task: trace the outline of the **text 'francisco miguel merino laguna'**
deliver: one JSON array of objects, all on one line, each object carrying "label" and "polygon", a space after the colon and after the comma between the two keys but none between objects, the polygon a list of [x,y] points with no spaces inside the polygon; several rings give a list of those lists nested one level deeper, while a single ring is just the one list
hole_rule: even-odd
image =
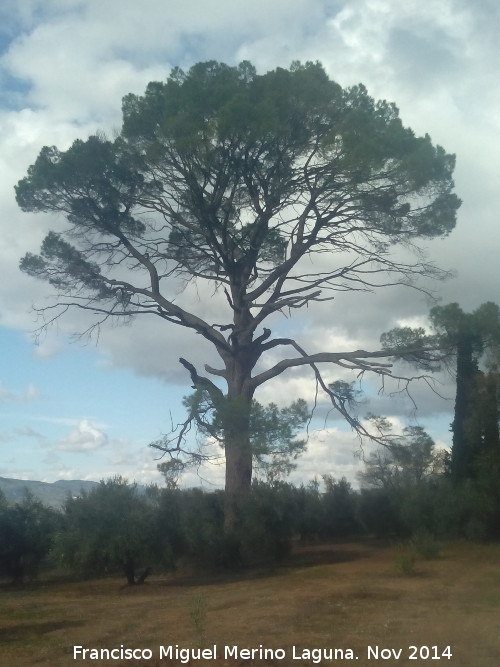
[{"label": "text 'francisco miguel merino laguna'", "polygon": [[215,645],[209,648],[185,648],[178,645],[160,646],[156,655],[149,649],[128,648],[122,646],[110,649],[87,648],[82,646],[73,646],[73,660],[121,660],[136,659],[149,660],[155,658],[174,659],[183,664],[187,663],[191,660],[214,660],[218,658],[243,660],[252,659],[264,659],[281,660],[287,657],[297,660],[307,660],[318,663],[322,660],[356,659],[352,649],[324,648],[303,649],[293,646],[290,650],[265,648],[261,645],[256,648],[241,648],[236,645],[226,645],[222,647]]}]

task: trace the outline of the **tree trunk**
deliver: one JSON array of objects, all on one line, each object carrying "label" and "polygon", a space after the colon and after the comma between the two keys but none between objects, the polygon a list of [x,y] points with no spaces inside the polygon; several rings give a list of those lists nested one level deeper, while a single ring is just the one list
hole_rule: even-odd
[{"label": "tree trunk", "polygon": [[484,453],[489,454],[498,459],[500,451],[499,416],[498,405],[497,374],[493,372],[489,372],[484,379],[483,420]]},{"label": "tree trunk", "polygon": [[226,436],[225,446],[226,466],[225,491],[225,501],[224,524],[226,532],[232,532],[238,527],[250,492],[252,476],[252,453],[248,435],[233,433]]},{"label": "tree trunk", "polygon": [[135,583],[138,585],[144,583],[146,579],[151,573],[151,567],[148,566],[138,575]]},{"label": "tree trunk", "polygon": [[454,418],[452,424],[453,442],[452,446],[451,467],[452,478],[457,482],[472,477],[475,449],[475,435],[473,426],[473,408],[476,382],[478,374],[478,368],[473,356],[472,336],[467,333],[462,333],[459,338],[457,346],[457,387]]},{"label": "tree trunk", "polygon": [[206,378],[199,376],[193,365],[184,359],[180,359],[181,364],[189,371],[193,384],[193,388],[208,391],[213,406],[216,410],[217,421],[223,433],[226,463],[224,521],[224,528],[226,533],[234,532],[239,523],[250,491],[252,478],[252,452],[250,438],[250,418],[254,389],[251,383],[251,375],[257,356],[248,353],[248,342],[244,345],[240,342],[232,342],[239,353],[224,358],[226,366],[225,373],[228,388],[225,397],[218,387]]},{"label": "tree trunk", "polygon": [[124,573],[127,579],[127,585],[135,585],[135,565],[134,560],[131,554],[127,553],[125,562],[124,563]]},{"label": "tree trunk", "polygon": [[234,390],[230,387],[227,397],[224,418],[224,439],[226,463],[224,524],[225,532],[234,532],[240,523],[251,488],[252,476],[252,452],[250,438],[250,418],[252,399],[251,393],[241,389]]}]

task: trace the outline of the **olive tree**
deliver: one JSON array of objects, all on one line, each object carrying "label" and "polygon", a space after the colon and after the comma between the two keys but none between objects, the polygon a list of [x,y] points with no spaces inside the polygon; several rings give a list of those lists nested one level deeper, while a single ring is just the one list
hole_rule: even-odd
[{"label": "olive tree", "polygon": [[[398,260],[392,251],[398,244],[417,249],[419,240],[446,236],[454,227],[459,201],[453,191],[454,157],[404,126],[393,103],[372,100],[363,84],[344,88],[330,80],[320,63],[295,64],[259,75],[248,61],[235,66],[205,61],[185,72],[174,68],[166,82],[150,82],[143,96],[131,94],[123,99],[123,125],[116,139],[97,136],[75,141],[68,151],[46,146],[17,187],[17,200],[23,211],[59,213],[68,219],[65,231],[48,233],[38,254],[28,253],[21,261],[21,270],[49,282],[55,290],[55,303],[42,309],[50,322],[74,307],[93,312],[96,328],[106,321],[148,316],[162,319],[168,327],[175,325],[193,330],[215,348],[221,363],[217,368],[205,365],[205,376],[189,360],[181,359],[195,389],[207,392],[222,420],[226,467],[226,528],[234,526],[250,489],[253,460],[250,427],[252,402],[258,388],[289,369],[307,365],[333,405],[360,432],[363,426],[350,414],[345,396],[323,380],[322,364],[382,375],[391,374],[388,350],[308,351],[306,343],[273,334],[271,322],[273,314],[300,310],[315,302],[329,302],[339,291],[374,290],[389,285],[416,286],[418,278],[444,275],[416,253],[413,260]],[[222,322],[211,322],[173,297],[172,280],[208,284],[225,296],[226,311]],[[178,440],[166,447],[178,458],[186,448],[182,427]]]},{"label": "olive tree", "polygon": [[48,555],[53,543],[55,535],[60,523],[60,515],[54,510],[44,506],[42,502],[26,491],[21,501],[9,505],[1,492],[0,495],[0,576],[7,576],[17,583],[22,583],[26,576],[36,576],[44,560]]},{"label": "olive tree", "polygon": [[[171,565],[168,530],[158,531],[156,516],[158,504],[154,488],[141,493],[137,486],[118,476],[112,479],[104,480],[88,492],[82,492],[81,496],[67,499],[64,509],[65,524],[57,539],[56,550],[62,564],[67,566],[84,575],[104,575],[121,569],[129,585],[143,582],[148,575],[152,564]],[[143,568],[142,574],[138,575],[138,568]]]}]

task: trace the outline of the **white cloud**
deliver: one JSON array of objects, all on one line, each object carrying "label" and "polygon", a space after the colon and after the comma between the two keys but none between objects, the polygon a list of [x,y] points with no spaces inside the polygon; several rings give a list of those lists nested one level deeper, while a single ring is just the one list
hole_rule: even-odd
[{"label": "white cloud", "polygon": [[[358,438],[351,432],[342,431],[334,426],[310,433],[307,450],[297,461],[297,468],[290,476],[290,481],[295,484],[306,483],[315,479],[321,480],[322,475],[330,475],[336,479],[345,477],[353,486],[357,486],[357,473],[364,467],[360,458],[361,444]],[[365,453],[372,447],[369,443],[364,443],[363,448]]]},{"label": "white cloud", "polygon": [[102,448],[108,444],[108,436],[103,430],[84,418],[79,423],[76,428],[72,429],[63,439],[58,442],[57,449],[61,451],[74,452],[90,452]]},{"label": "white cloud", "polygon": [[25,390],[21,391],[22,392],[13,391],[5,387],[0,380],[0,402],[4,402],[11,401],[17,403],[28,403],[40,399],[40,393],[36,386],[32,383],[29,383]]}]

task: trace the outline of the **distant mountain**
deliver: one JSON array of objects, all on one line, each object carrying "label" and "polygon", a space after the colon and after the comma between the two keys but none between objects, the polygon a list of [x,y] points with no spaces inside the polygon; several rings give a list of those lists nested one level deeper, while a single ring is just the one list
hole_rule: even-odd
[{"label": "distant mountain", "polygon": [[9,503],[21,501],[26,490],[30,492],[45,505],[56,508],[62,507],[68,496],[77,496],[81,495],[82,490],[89,491],[99,484],[97,482],[78,480],[59,480],[53,483],[49,483],[37,481],[6,478],[0,477],[0,490],[5,496]]}]

